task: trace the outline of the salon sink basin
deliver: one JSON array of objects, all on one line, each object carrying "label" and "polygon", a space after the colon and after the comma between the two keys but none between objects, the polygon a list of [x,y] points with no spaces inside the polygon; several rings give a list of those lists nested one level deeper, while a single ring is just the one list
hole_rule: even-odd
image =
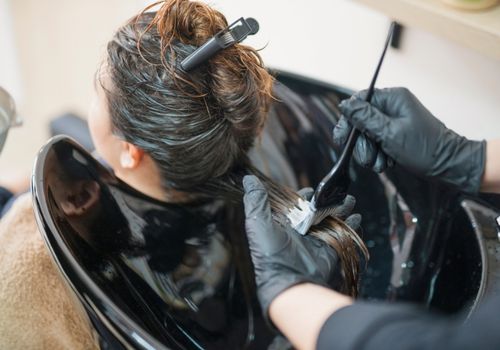
[{"label": "salon sink basin", "polygon": [[[255,294],[249,252],[240,229],[226,231],[213,228],[219,209],[218,204],[199,203],[187,208],[157,202],[128,187],[94,159],[84,148],[68,137],[59,136],[50,140],[38,154],[32,184],[35,211],[40,230],[59,270],[96,330],[103,348],[172,349],[275,349],[286,348],[285,342],[270,331],[263,320]],[[500,286],[500,247],[496,218],[499,214],[500,196],[466,197],[437,183],[419,178],[396,166],[382,174],[376,174],[353,163],[350,170],[353,181],[350,191],[357,199],[356,210],[363,215],[363,238],[371,254],[360,281],[360,298],[413,302],[448,313],[465,310],[465,318],[487,293],[498,293]],[[350,90],[276,70],[277,81],[275,91],[277,99],[271,110],[261,143],[252,150],[250,155],[255,166],[272,178],[295,189],[315,186],[334,164],[338,151],[332,146],[332,128],[339,116],[337,103],[351,94]],[[84,199],[93,209],[88,216],[75,215],[77,208],[62,204],[75,190],[85,194]]]},{"label": "salon sink basin", "polygon": [[[466,317],[487,293],[499,293],[500,253],[499,229],[496,219],[500,213],[500,195],[464,196],[442,184],[418,177],[397,166],[380,175],[351,163],[351,175],[354,180],[349,192],[357,198],[356,210],[363,215],[363,238],[371,255],[361,280],[360,297],[373,300],[410,301],[447,313],[463,311]],[[280,81],[306,102],[307,109],[318,118],[328,113],[317,113],[318,106],[326,104],[319,100],[334,92],[340,100],[351,95],[349,90],[286,72],[280,71],[277,76]],[[318,121],[314,123],[309,150],[299,147],[297,158],[305,157],[309,154],[327,154],[326,142],[331,135],[324,136],[325,129],[329,132],[332,127]],[[327,171],[336,158],[334,154],[329,161],[326,155],[322,161],[315,163],[322,169],[308,168],[298,187],[314,186]],[[334,102],[336,98],[332,96],[326,100]],[[321,147],[325,152],[317,152]],[[330,147],[333,153],[338,151]]]}]

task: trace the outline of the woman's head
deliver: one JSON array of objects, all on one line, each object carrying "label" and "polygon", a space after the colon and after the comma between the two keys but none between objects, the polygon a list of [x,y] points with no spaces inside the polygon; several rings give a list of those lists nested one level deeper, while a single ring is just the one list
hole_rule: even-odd
[{"label": "woman's head", "polygon": [[[185,201],[188,192],[242,201],[242,178],[245,173],[256,173],[269,189],[272,208],[278,218],[283,219],[283,214],[296,203],[297,195],[274,183],[248,164],[247,154],[264,125],[271,98],[273,79],[263,66],[258,54],[251,48],[238,44],[221,51],[206,62],[187,74],[179,68],[182,60],[228,25],[224,16],[204,3],[186,0],[166,0],[157,12],[142,12],[119,29],[107,47],[107,58],[99,73],[98,98],[91,114],[89,122],[97,150],[114,169],[118,176],[141,191],[154,197],[159,188],[165,192],[164,200]],[[352,295],[356,294],[359,265],[358,250],[366,251],[359,237],[342,222],[331,217],[309,231],[335,248],[339,254],[345,282],[341,290]]]},{"label": "woman's head", "polygon": [[98,150],[113,165],[127,163],[127,157],[122,156],[124,144],[110,143],[101,130],[107,129],[134,147],[126,149],[141,156],[141,152],[152,159],[161,176],[163,188],[189,191],[204,184],[209,180],[223,176],[246,160],[246,154],[264,125],[271,94],[273,79],[264,68],[258,54],[251,48],[238,44],[220,52],[204,64],[188,73],[181,71],[180,62],[228,24],[224,16],[204,3],[185,0],[167,0],[157,12],[144,12],[129,21],[117,31],[107,48],[107,58],[100,71],[99,78],[106,101],[101,101],[102,108],[109,111],[110,123],[91,120],[91,129],[102,128],[92,131]]}]

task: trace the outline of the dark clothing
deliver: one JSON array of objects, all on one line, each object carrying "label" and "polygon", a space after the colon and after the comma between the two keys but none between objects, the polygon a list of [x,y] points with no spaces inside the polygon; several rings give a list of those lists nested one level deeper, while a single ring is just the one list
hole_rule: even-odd
[{"label": "dark clothing", "polygon": [[375,350],[384,349],[413,350],[438,349],[479,349],[483,350],[500,349],[500,296],[495,296],[486,300],[467,321],[463,323],[463,317],[437,315],[408,304],[396,304],[359,302],[335,312],[324,324],[319,335],[317,346],[318,350],[334,349],[339,350]]},{"label": "dark clothing", "polygon": [[12,193],[6,189],[0,186],[0,218],[4,215],[8,208],[10,208],[13,197]]}]

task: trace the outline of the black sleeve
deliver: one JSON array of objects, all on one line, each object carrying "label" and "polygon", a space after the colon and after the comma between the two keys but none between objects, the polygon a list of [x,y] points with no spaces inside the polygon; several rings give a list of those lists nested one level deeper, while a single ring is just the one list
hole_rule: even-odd
[{"label": "black sleeve", "polygon": [[500,349],[500,296],[497,296],[484,303],[464,324],[463,317],[437,315],[408,304],[371,303],[360,302],[337,311],[326,321],[321,330],[317,344],[317,350],[335,349],[340,350],[362,350],[397,349],[401,350],[450,349],[479,349],[483,350],[494,349]]}]

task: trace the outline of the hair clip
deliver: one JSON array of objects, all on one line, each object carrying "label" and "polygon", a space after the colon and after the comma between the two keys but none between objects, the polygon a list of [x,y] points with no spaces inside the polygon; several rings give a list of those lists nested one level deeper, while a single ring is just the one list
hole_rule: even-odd
[{"label": "hair clip", "polygon": [[245,19],[242,17],[224,29],[219,32],[192,53],[181,62],[181,67],[184,71],[188,72],[209,59],[219,51],[242,41],[249,35],[252,35],[257,33],[259,29],[259,23],[253,18],[247,18]]}]

